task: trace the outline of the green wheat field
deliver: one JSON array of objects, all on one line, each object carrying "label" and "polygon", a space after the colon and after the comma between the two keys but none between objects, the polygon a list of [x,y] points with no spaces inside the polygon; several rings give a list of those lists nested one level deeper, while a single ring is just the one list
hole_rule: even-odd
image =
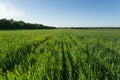
[{"label": "green wheat field", "polygon": [[12,30],[0,31],[0,80],[120,80],[120,30],[118,29],[95,29],[91,30],[65,29],[53,29],[49,30]]}]

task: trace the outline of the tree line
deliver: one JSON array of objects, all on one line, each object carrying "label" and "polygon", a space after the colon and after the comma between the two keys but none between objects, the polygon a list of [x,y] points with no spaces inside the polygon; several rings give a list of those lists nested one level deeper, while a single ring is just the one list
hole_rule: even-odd
[{"label": "tree line", "polygon": [[120,27],[59,27],[59,29],[120,29]]},{"label": "tree line", "polygon": [[71,27],[71,29],[120,29],[120,27]]},{"label": "tree line", "polygon": [[26,22],[22,21],[18,21],[11,19],[10,20],[4,19],[0,19],[0,29],[2,30],[6,29],[4,30],[8,29],[6,30],[13,29],[56,29],[56,27],[47,26],[40,24],[24,23]]}]

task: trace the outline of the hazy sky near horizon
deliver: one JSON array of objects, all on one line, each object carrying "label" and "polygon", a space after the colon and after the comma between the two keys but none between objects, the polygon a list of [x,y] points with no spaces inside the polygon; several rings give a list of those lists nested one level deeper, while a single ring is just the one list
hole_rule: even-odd
[{"label": "hazy sky near horizon", "polygon": [[120,0],[0,0],[0,18],[4,18],[11,19],[11,18],[17,20],[22,20],[26,22],[38,23],[46,25],[61,27],[93,27],[100,26],[104,27],[108,26],[113,27],[113,26],[117,27],[120,26]]}]

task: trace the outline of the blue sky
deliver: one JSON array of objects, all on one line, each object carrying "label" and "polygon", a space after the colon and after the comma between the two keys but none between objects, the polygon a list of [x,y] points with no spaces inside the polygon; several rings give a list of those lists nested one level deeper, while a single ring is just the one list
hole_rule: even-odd
[{"label": "blue sky", "polygon": [[100,27],[98,26],[104,27],[108,26],[113,27],[113,26],[117,27],[120,26],[120,0],[0,0],[0,18],[5,18],[9,19],[12,18],[16,20],[23,20],[27,22],[38,23],[46,25],[61,27],[97,27],[95,26]]}]

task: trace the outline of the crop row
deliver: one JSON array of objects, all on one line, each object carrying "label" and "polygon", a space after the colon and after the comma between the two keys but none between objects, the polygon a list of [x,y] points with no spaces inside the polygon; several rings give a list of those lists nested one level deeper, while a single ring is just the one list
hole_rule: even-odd
[{"label": "crop row", "polygon": [[[1,51],[0,66],[0,79],[3,80],[23,80],[21,79],[30,80],[119,80],[120,78],[120,62],[119,64],[120,58],[120,40],[119,35],[115,35],[120,32],[118,31],[104,31],[86,30],[60,30],[42,31],[36,30],[38,31],[26,31],[20,32],[18,31],[14,32],[10,32],[13,34],[9,34],[6,32],[1,33],[1,35],[5,35],[5,34],[14,36],[13,35],[17,34],[17,38],[7,38],[7,35],[5,38],[1,38],[0,41],[3,46],[3,42],[10,42],[1,48],[5,48]],[[8,46],[12,44],[16,45],[11,47],[10,48],[8,50]],[[6,48],[8,52],[4,52]],[[23,40],[19,39],[22,38]],[[13,42],[16,41],[16,43]]]}]

